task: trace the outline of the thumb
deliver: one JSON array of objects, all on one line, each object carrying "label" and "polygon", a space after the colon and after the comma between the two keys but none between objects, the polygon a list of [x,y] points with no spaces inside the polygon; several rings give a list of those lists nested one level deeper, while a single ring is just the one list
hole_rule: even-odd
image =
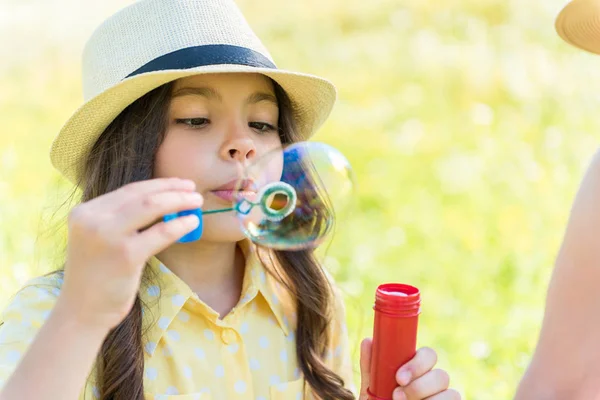
[{"label": "thumb", "polygon": [[369,388],[370,380],[371,351],[372,347],[372,338],[365,338],[361,343],[360,363],[361,379],[361,389],[359,397],[359,400],[368,400],[367,388]]}]

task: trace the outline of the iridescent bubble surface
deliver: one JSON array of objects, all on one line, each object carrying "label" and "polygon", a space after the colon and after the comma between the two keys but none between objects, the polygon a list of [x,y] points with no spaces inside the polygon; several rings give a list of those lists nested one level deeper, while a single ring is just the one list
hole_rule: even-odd
[{"label": "iridescent bubble surface", "polygon": [[244,234],[257,244],[276,249],[295,250],[318,246],[333,230],[336,214],[345,208],[351,200],[355,183],[353,173],[348,160],[336,149],[326,144],[317,142],[300,142],[287,147],[274,150],[261,157],[246,168],[236,187],[238,197],[234,203]]}]

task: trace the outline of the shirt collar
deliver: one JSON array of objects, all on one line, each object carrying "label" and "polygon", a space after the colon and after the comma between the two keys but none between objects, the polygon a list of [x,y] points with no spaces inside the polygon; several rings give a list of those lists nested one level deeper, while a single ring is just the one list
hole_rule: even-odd
[{"label": "shirt collar", "polygon": [[[198,297],[189,286],[154,256],[149,259],[150,275],[153,279],[151,286],[140,288],[144,326],[147,339],[146,351],[152,355],[160,339],[167,330],[171,322],[188,302],[194,303],[195,307],[193,312],[199,312],[218,325],[222,323],[218,318],[218,314]],[[285,312],[283,293],[287,292],[279,282],[272,276],[268,272],[257,256],[256,247],[247,239],[237,243],[245,255],[246,261],[241,296],[236,308],[241,308],[247,303],[254,301],[257,295],[262,295],[285,335],[289,335],[289,324]]]}]

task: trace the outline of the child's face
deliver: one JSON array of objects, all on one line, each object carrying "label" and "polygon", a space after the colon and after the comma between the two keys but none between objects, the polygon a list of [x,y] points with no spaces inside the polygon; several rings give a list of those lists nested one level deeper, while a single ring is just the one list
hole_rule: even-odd
[{"label": "child's face", "polygon": [[[154,177],[179,177],[195,180],[198,190],[204,197],[203,211],[231,207],[232,202],[227,191],[217,189],[239,179],[244,167],[271,150],[281,146],[278,125],[279,110],[271,81],[265,76],[258,74],[227,74],[198,75],[181,79],[175,82],[168,116],[169,120],[165,140],[159,147],[154,168]],[[243,238],[238,220],[234,212],[205,215],[202,240],[218,242],[235,242]],[[283,161],[270,164],[269,176],[280,177],[283,166]]]}]

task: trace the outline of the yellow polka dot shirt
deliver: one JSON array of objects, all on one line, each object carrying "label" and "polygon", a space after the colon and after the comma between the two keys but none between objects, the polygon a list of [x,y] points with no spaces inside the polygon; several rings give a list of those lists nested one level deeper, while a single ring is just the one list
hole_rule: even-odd
[{"label": "yellow polka dot shirt", "polygon": [[[241,298],[233,310],[222,319],[191,290],[189,286],[173,273],[155,257],[151,258],[149,264],[159,278],[156,285],[140,289],[141,300],[148,306],[143,309],[144,323],[149,329],[144,337],[145,363],[144,387],[146,400],[196,400],[233,399],[272,400],[313,399],[308,384],[303,391],[304,381],[296,356],[296,317],[295,308],[288,291],[272,277],[258,260],[251,245],[240,243],[246,255],[246,265]],[[31,280],[15,296],[0,316],[4,324],[0,326],[0,387],[7,380],[55,304],[62,282],[60,277],[42,277]],[[335,314],[331,328],[332,342],[324,362],[344,379],[346,387],[356,394],[345,322],[345,309],[340,293],[336,289]],[[99,397],[93,372],[79,399],[93,399]]]}]

